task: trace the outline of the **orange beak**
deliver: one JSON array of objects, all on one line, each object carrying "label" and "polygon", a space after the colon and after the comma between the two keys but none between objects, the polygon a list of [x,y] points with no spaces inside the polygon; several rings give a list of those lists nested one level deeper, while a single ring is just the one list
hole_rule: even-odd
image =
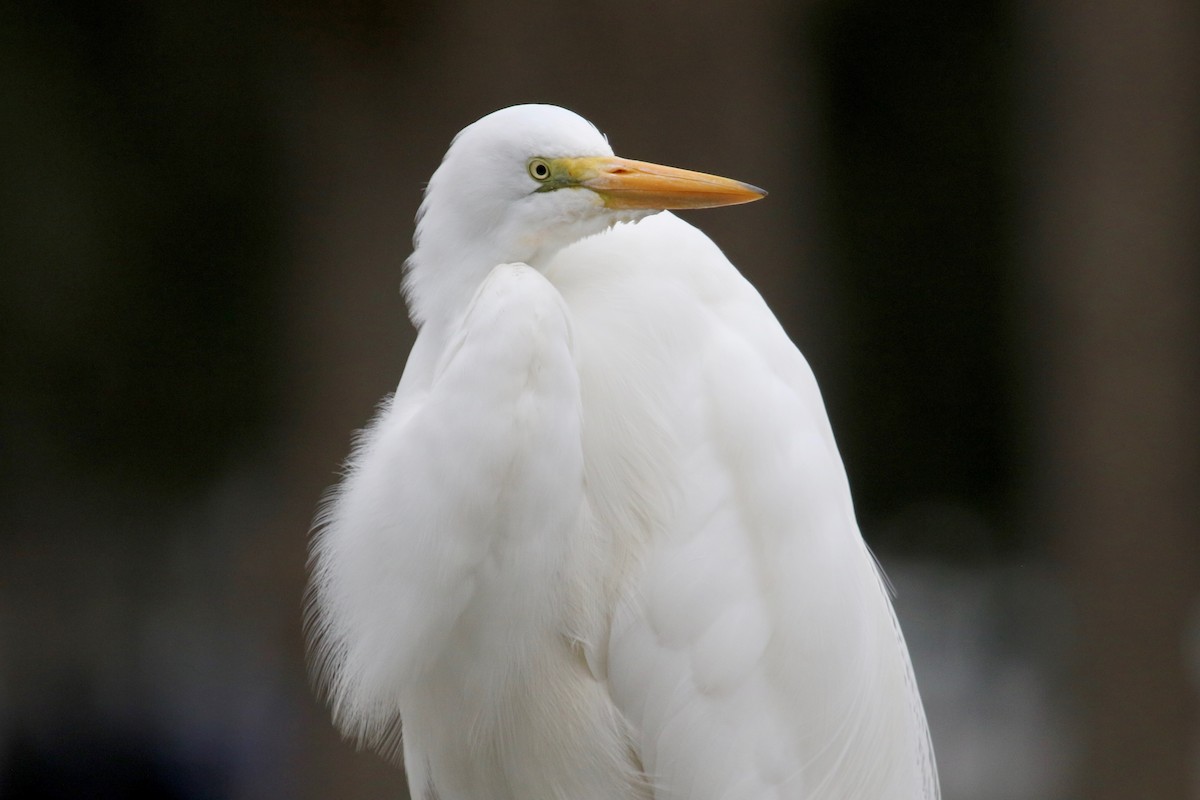
[{"label": "orange beak", "polygon": [[573,184],[592,190],[602,197],[606,207],[617,209],[650,209],[659,210],[704,208],[745,203],[760,199],[767,194],[764,190],[746,183],[713,175],[611,156],[561,159],[561,164]]}]

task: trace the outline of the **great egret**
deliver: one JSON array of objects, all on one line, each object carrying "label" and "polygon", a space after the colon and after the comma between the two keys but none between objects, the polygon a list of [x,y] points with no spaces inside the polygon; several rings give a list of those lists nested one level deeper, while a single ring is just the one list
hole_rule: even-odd
[{"label": "great egret", "polygon": [[309,624],[315,672],[342,732],[404,761],[413,798],[424,800],[752,800],[929,800],[939,793],[927,727],[903,638],[875,564],[857,529],[847,481],[813,374],[761,298],[706,236],[663,209],[715,206],[759,199],[762,190],[728,179],[616,158],[604,137],[589,122],[559,107],[529,104],[496,111],[457,135],[426,190],[405,284],[418,336],[398,388],[357,443],[343,481],[322,513],[314,541]]}]

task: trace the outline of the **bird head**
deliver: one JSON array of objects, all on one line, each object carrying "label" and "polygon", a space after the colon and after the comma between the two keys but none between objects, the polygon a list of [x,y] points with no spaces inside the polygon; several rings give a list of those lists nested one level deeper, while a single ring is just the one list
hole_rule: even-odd
[{"label": "bird head", "polygon": [[749,202],[764,197],[765,191],[735,180],[615,156],[605,137],[587,120],[558,106],[531,104],[505,108],[488,115],[463,129],[454,139],[441,165],[430,179],[418,217],[415,246],[406,283],[414,318],[418,323],[464,302],[490,269],[498,264],[520,262],[538,268],[561,248],[620,222],[632,222],[662,210],[700,208]]}]

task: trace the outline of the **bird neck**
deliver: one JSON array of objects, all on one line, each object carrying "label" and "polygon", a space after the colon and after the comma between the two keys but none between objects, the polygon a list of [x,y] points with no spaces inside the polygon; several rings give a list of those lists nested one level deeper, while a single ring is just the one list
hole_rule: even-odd
[{"label": "bird neck", "polygon": [[497,262],[484,253],[464,253],[457,247],[458,252],[446,253],[439,252],[442,248],[423,246],[417,248],[408,260],[404,286],[412,320],[418,328],[430,324],[442,326],[460,317],[465,311],[479,286]]},{"label": "bird neck", "polygon": [[[507,229],[503,223],[479,231],[451,217],[453,225],[444,224],[446,216],[431,209],[419,225],[414,251],[408,260],[404,286],[412,320],[419,327],[429,323],[449,325],[462,317],[481,284],[496,266],[508,263],[524,263],[539,270],[564,243],[543,237],[534,240]],[[457,237],[444,235],[447,230],[461,232]]]}]

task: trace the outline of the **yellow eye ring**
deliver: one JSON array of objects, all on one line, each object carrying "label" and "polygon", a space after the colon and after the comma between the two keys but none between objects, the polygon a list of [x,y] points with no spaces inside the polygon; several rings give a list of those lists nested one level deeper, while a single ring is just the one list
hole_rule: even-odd
[{"label": "yellow eye ring", "polygon": [[536,158],[529,161],[528,166],[529,175],[535,180],[540,182],[544,182],[549,180],[551,176],[551,170],[548,162],[543,159]]}]

